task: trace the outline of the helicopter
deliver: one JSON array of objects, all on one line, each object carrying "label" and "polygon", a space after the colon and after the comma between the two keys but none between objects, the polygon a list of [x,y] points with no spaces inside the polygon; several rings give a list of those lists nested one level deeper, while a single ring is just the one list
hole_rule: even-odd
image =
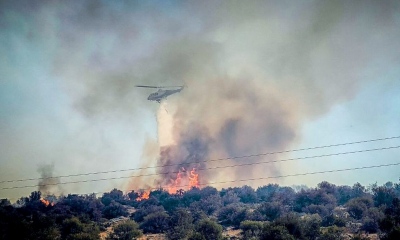
[{"label": "helicopter", "polygon": [[[158,89],[158,91],[150,94],[147,99],[151,101],[156,101],[159,103],[161,103],[161,101],[171,95],[179,92],[183,90],[185,86],[155,86],[141,85],[137,85],[134,87],[147,88],[154,88]],[[169,88],[176,88],[174,89],[167,89]]]}]

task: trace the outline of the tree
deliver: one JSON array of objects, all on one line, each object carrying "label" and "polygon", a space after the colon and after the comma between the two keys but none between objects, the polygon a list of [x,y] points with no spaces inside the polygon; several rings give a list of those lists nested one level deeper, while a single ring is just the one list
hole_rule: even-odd
[{"label": "tree", "polygon": [[238,189],[237,193],[240,200],[241,202],[246,203],[253,203],[257,202],[257,197],[256,193],[252,187],[246,185]]},{"label": "tree", "polygon": [[143,206],[138,209],[137,210],[137,211],[133,213],[133,216],[132,216],[135,221],[140,223],[140,222],[144,221],[144,218],[149,215],[153,213],[161,212],[165,212],[165,210],[163,206],[151,205],[149,206]]},{"label": "tree", "polygon": [[262,202],[266,202],[271,201],[272,198],[276,191],[278,190],[279,186],[280,185],[274,184],[268,184],[268,185],[260,187],[257,188],[256,192],[258,200]]},{"label": "tree", "polygon": [[321,225],[324,227],[334,226],[341,227],[345,227],[346,225],[346,220],[342,218],[339,216],[333,215],[335,214],[331,214],[329,215],[324,217]]},{"label": "tree", "polygon": [[279,187],[272,197],[271,201],[279,202],[283,205],[285,206],[289,206],[293,205],[293,202],[295,198],[296,194],[294,190],[290,187]]},{"label": "tree", "polygon": [[103,215],[104,217],[109,219],[121,216],[128,216],[129,214],[125,208],[125,207],[120,204],[120,203],[113,201],[110,204],[103,209]]},{"label": "tree", "polygon": [[307,239],[313,240],[314,239],[318,239],[320,235],[320,229],[322,220],[321,218],[318,214],[315,214],[311,215],[305,215],[301,222],[301,226],[304,238]]},{"label": "tree", "polygon": [[125,240],[130,240],[135,239],[141,236],[142,236],[142,232],[138,229],[139,227],[137,223],[131,220],[128,220],[124,222],[119,224],[115,227],[114,226],[114,231],[109,235],[108,240],[118,240],[116,239]]},{"label": "tree", "polygon": [[169,224],[170,224],[169,220],[169,215],[165,212],[156,212],[148,215],[144,217],[144,221],[140,224],[140,228],[146,233],[150,232],[151,233],[162,233],[167,232],[165,231],[169,229]]},{"label": "tree", "polygon": [[383,234],[381,239],[386,240],[396,239],[400,239],[400,199],[398,198],[394,198],[392,202],[391,206],[387,207],[385,211],[385,217],[381,220],[379,222],[379,226]]},{"label": "tree", "polygon": [[101,202],[106,206],[108,206],[113,201],[117,202],[121,204],[126,204],[126,200],[127,200],[123,194],[123,192],[115,188],[113,190],[108,193],[104,193],[101,199]]},{"label": "tree", "polygon": [[214,240],[221,240],[222,238],[222,226],[217,223],[216,222],[209,219],[204,219],[199,222],[196,227],[196,231],[190,239],[195,239]]},{"label": "tree", "polygon": [[65,215],[69,215],[69,217],[75,216],[80,217],[88,216],[91,220],[98,221],[102,216],[102,211],[104,207],[100,200],[96,198],[94,194],[82,196],[74,194],[70,194],[66,197],[61,198],[54,208],[54,211],[58,211],[64,215],[63,219],[65,219]]},{"label": "tree", "polygon": [[127,194],[129,199],[131,200],[129,201],[137,201],[135,200],[139,197],[139,193],[134,191],[133,189],[132,191]]},{"label": "tree", "polygon": [[338,205],[343,205],[349,201],[353,196],[351,195],[353,194],[352,189],[350,186],[338,186],[337,188],[337,192],[336,197]]},{"label": "tree", "polygon": [[193,232],[194,228],[193,223],[193,219],[190,213],[187,209],[178,209],[171,215],[170,227],[167,232],[167,237],[172,240],[187,239]]},{"label": "tree", "polygon": [[180,197],[172,195],[164,199],[161,203],[165,210],[169,213],[173,213],[176,209],[180,207],[181,205]]},{"label": "tree", "polygon": [[324,181],[320,183],[319,182],[318,187],[319,189],[327,194],[334,195],[334,196],[337,195],[337,189],[336,185],[330,183],[326,181]]},{"label": "tree", "polygon": [[372,189],[373,195],[373,199],[375,203],[376,207],[377,206],[385,205],[388,206],[392,204],[394,198],[396,197],[395,194],[394,190],[392,188],[388,188],[384,186],[379,186],[381,187],[373,187]]},{"label": "tree", "polygon": [[328,216],[332,211],[330,210],[333,210],[325,205],[319,205],[311,204],[311,205],[304,207],[303,210],[304,213],[313,214],[317,214],[321,216],[322,217]]},{"label": "tree", "polygon": [[185,207],[189,207],[193,202],[200,201],[202,195],[201,194],[201,190],[198,188],[193,188],[187,191],[186,191],[182,197],[182,202]]},{"label": "tree", "polygon": [[240,223],[240,228],[242,231],[242,235],[244,240],[251,239],[258,239],[261,235],[262,230],[264,226],[263,222],[257,221],[251,221],[247,220]]},{"label": "tree", "polygon": [[190,205],[191,210],[192,209],[196,208],[199,210],[203,211],[205,214],[210,215],[214,213],[222,207],[222,201],[220,195],[216,194],[214,195],[210,195],[206,197],[201,199],[200,201],[194,202]]},{"label": "tree", "polygon": [[362,230],[368,233],[377,233],[379,229],[379,221],[384,218],[384,214],[381,210],[381,209],[374,207],[370,208],[369,207],[365,213],[364,211],[364,216],[362,219],[362,223],[361,230]]},{"label": "tree", "polygon": [[0,207],[4,207],[11,206],[11,202],[7,199],[0,199]]},{"label": "tree", "polygon": [[260,238],[260,240],[295,240],[294,236],[292,236],[284,226],[270,224],[266,224],[262,230]]},{"label": "tree", "polygon": [[258,216],[261,218],[256,220],[266,221],[264,220],[272,221],[279,217],[283,212],[283,208],[281,204],[277,202],[263,202],[254,210],[253,215]]},{"label": "tree", "polygon": [[366,188],[359,183],[357,183],[353,185],[352,190],[352,194],[351,198],[355,198],[362,197],[368,194],[367,193]]},{"label": "tree", "polygon": [[231,190],[225,191],[224,188],[221,192],[222,198],[221,197],[222,203],[225,207],[226,206],[230,204],[237,203],[241,202],[240,201],[240,197],[239,199],[238,194]]},{"label": "tree", "polygon": [[345,239],[343,235],[343,229],[335,226],[330,226],[332,227],[326,227],[328,228],[324,229],[322,234],[321,235],[321,239],[328,240],[341,240]]},{"label": "tree", "polygon": [[302,224],[301,223],[302,221],[298,215],[292,212],[278,218],[274,223],[276,225],[283,226],[286,228],[290,235],[294,236],[296,239],[300,239],[303,238]]},{"label": "tree", "polygon": [[61,233],[62,239],[68,239],[66,240],[73,239],[80,239],[95,240],[99,239],[100,230],[99,230],[98,226],[93,223],[85,223],[81,222],[78,218],[74,217],[72,217],[72,218],[64,220],[61,227]]},{"label": "tree", "polygon": [[358,220],[362,218],[365,211],[366,213],[367,209],[373,206],[373,200],[369,197],[359,197],[357,198],[351,199],[346,205],[348,209],[348,214],[349,212],[350,216]]},{"label": "tree", "polygon": [[237,204],[232,204],[225,207],[221,208],[218,214],[218,220],[224,225],[232,225],[236,227],[239,227],[240,223],[246,219],[246,209],[244,206]]}]

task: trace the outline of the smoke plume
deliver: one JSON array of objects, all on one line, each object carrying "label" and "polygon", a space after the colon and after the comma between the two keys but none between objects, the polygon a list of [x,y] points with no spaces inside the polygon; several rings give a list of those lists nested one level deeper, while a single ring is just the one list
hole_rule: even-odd
[{"label": "smoke plume", "polygon": [[38,191],[40,191],[43,195],[44,196],[60,194],[62,193],[62,190],[59,184],[60,184],[60,180],[59,178],[54,176],[53,171],[54,173],[54,164],[42,164],[42,165],[38,167],[38,173],[40,173],[41,179],[39,180],[38,187]]},{"label": "smoke plume", "polygon": [[[0,26],[2,33],[0,40],[0,71],[4,76],[5,87],[0,89],[0,108],[4,109],[0,123],[2,168],[0,174],[4,180],[23,178],[40,161],[53,161],[68,174],[137,167],[165,166],[153,171],[164,175],[132,179],[129,189],[170,185],[183,170],[188,178],[195,169],[201,183],[278,175],[284,169],[277,163],[236,168],[202,169],[275,159],[274,156],[213,161],[206,160],[240,156],[289,149],[301,141],[303,124],[325,115],[336,105],[353,99],[363,87],[374,85],[378,80],[380,86],[394,86],[393,80],[385,75],[399,76],[393,70],[400,62],[399,0],[367,1],[235,1],[91,1],[22,1],[0,1]],[[160,105],[146,100],[152,90],[134,88],[138,85],[187,85],[182,92],[171,96]],[[95,191],[126,184],[116,181],[70,185],[70,191]],[[52,167],[43,167],[40,171],[44,177],[52,176]],[[43,187],[39,190],[46,192],[57,191],[57,187]],[[43,179],[57,184],[59,179]],[[16,164],[21,171],[15,173]]]}]

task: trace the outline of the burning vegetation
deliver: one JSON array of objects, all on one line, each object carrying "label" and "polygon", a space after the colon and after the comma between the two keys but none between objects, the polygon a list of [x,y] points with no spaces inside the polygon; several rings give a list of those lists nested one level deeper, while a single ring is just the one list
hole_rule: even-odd
[{"label": "burning vegetation", "polygon": [[182,167],[178,172],[175,179],[170,179],[170,183],[167,188],[167,189],[170,194],[175,194],[180,190],[189,190],[193,188],[198,188],[200,187],[199,180],[199,174],[197,173],[195,168],[189,171]]},{"label": "burning vegetation", "polygon": [[[236,187],[219,190],[209,186],[180,191],[172,194],[167,190],[160,189],[149,191],[124,193],[116,188],[100,196],[68,194],[53,201],[51,197],[41,197],[41,192],[34,192],[28,197],[19,199],[18,205],[13,205],[6,199],[0,200],[0,226],[8,226],[0,228],[0,236],[4,239],[75,239],[81,236],[92,239],[99,239],[100,231],[112,225],[115,229],[109,236],[113,239],[118,239],[125,235],[140,237],[143,234],[159,234],[168,239],[213,239],[220,240],[232,233],[231,229],[235,229],[235,239],[308,239],[312,240],[327,239],[376,239],[378,233],[381,240],[398,239],[400,223],[400,183],[387,183],[381,186],[373,185],[367,188],[358,183],[351,186],[339,186],[326,182],[322,182],[315,188],[308,188],[304,186],[300,190],[275,184],[270,184],[253,189],[249,186]],[[181,180],[185,176],[196,184],[196,170],[180,171]],[[53,221],[58,218],[63,221]]]},{"label": "burning vegetation", "polygon": [[54,203],[49,201],[49,200],[42,198],[40,198],[40,202],[42,202],[46,207],[50,206],[54,206]]},{"label": "burning vegetation", "polygon": [[140,201],[144,200],[149,199],[150,194],[151,190],[145,190],[138,194],[139,195],[136,199],[136,201]]}]

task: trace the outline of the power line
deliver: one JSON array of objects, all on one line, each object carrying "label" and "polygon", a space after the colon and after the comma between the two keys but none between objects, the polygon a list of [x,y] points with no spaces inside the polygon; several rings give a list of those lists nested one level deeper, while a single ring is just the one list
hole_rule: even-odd
[{"label": "power line", "polygon": [[[256,178],[237,180],[227,181],[208,183],[209,184],[214,184],[219,183],[217,184],[225,183],[240,182],[247,181],[264,180],[268,179],[281,178],[299,176],[313,175],[317,174],[330,173],[337,172],[350,171],[366,169],[376,168],[394,166],[400,165],[400,162],[398,163],[384,164],[369,166],[358,167],[341,169],[330,170],[302,173],[284,175],[267,177]],[[199,184],[202,185],[207,185],[207,183],[203,183],[205,184]]]},{"label": "power line", "polygon": [[[253,178],[245,179],[233,180],[223,181],[204,183],[199,184],[199,186],[208,186],[217,184],[221,184],[239,182],[253,181],[262,180],[273,179],[290,177],[303,176],[320,174],[331,173],[339,172],[352,171],[368,169],[395,166],[399,166],[400,162],[396,163],[384,164],[377,165],[349,168],[330,170],[320,171],[301,173],[292,174],[275,176],[265,177]],[[79,194],[75,194],[78,195],[83,195],[96,194],[109,193],[106,191],[102,192],[98,192]],[[148,188],[145,190],[155,190],[168,188],[168,186],[159,186],[161,187],[153,188]],[[190,185],[182,185],[178,186],[175,186],[175,188],[179,188],[190,187]],[[134,191],[138,189],[129,189],[131,190],[127,190],[127,192]]]},{"label": "power line", "polygon": [[[349,168],[331,170],[319,171],[302,173],[283,175],[266,177],[254,178],[236,180],[222,181],[217,182],[203,183],[199,184],[199,186],[208,186],[218,184],[230,183],[239,182],[253,181],[271,179],[283,178],[288,177],[303,176],[320,174],[329,173],[340,172],[349,171],[353,171],[367,169],[386,167],[392,166],[396,166],[400,165],[400,162],[396,163],[384,164],[377,165]],[[71,194],[74,195],[82,195],[97,194],[108,193],[105,191],[103,192],[84,193],[80,194]],[[150,188],[147,190],[154,190],[167,188],[169,186],[161,186],[157,188]],[[175,186],[175,188],[191,187],[188,185],[182,185],[180,186]],[[135,189],[126,190],[128,191],[128,192],[137,190]]]},{"label": "power line", "polygon": [[[266,161],[251,163],[237,164],[226,166],[221,166],[199,169],[195,169],[198,171],[210,170],[227,168],[248,166],[261,164],[290,161],[308,159],[323,157],[326,157],[342,155],[359,153],[376,151],[380,151],[392,149],[400,148],[400,144],[399,146],[395,146],[382,148],[369,149],[363,150],[353,151],[337,153],[318,155],[304,157],[298,158],[283,159],[279,160]],[[174,173],[179,173],[179,171],[174,172],[157,173],[151,174],[137,175],[129,176],[117,177],[97,179],[85,180],[65,182],[58,183],[54,183],[35,185],[18,186],[1,188],[1,190],[19,189],[24,188],[39,187],[70,184],[80,183],[95,182],[100,181],[113,180],[131,178],[140,177],[160,175],[166,175]]]},{"label": "power line", "polygon": [[135,168],[104,171],[93,172],[76,174],[62,175],[51,177],[33,178],[10,180],[0,181],[0,184],[3,183],[19,182],[39,180],[58,178],[72,177],[81,176],[94,175],[111,173],[131,171],[159,168],[172,166],[176,166],[197,163],[209,162],[229,160],[256,157],[270,155],[285,153],[303,151],[319,149],[325,148],[334,147],[364,143],[374,142],[395,139],[399,139],[400,136],[395,136],[391,137],[381,138],[366,140],[352,142],[342,143],[327,145],[312,147],[296,149],[281,151],[270,152],[255,154],[238,156],[223,158],[211,159],[198,161],[187,163],[182,163],[161,165],[146,167]]}]

